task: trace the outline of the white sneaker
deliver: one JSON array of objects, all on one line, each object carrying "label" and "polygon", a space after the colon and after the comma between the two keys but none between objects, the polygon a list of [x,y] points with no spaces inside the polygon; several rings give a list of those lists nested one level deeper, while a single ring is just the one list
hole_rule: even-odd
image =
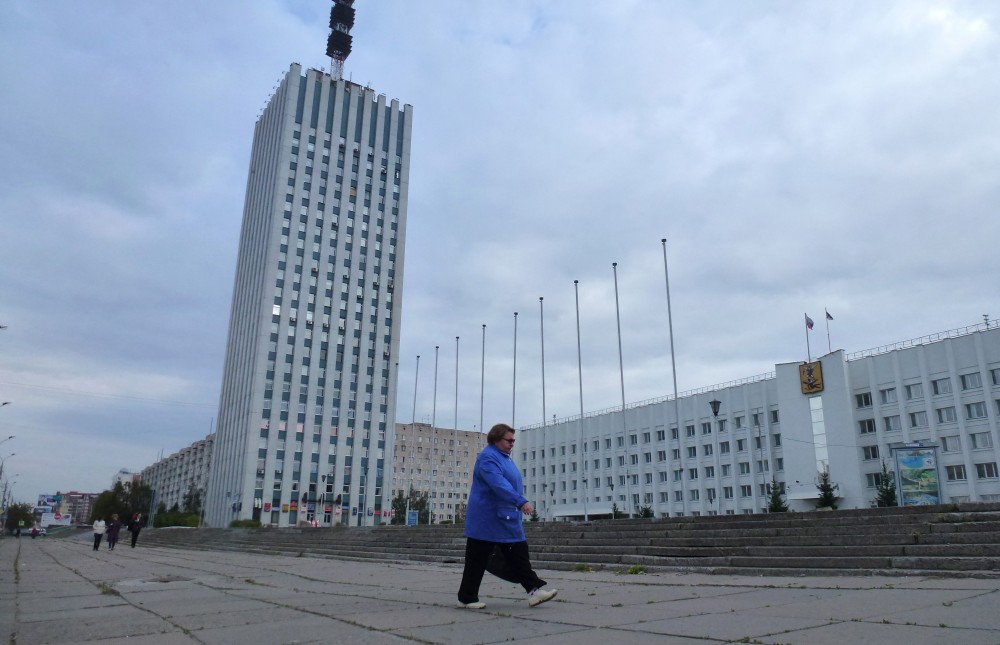
[{"label": "white sneaker", "polygon": [[557,595],[557,590],[554,589],[550,590],[534,589],[529,595],[528,602],[529,606],[533,607],[550,600]]},{"label": "white sneaker", "polygon": [[481,601],[474,601],[476,602],[463,603],[459,602],[458,606],[459,608],[474,609],[482,609],[486,607],[485,603]]}]

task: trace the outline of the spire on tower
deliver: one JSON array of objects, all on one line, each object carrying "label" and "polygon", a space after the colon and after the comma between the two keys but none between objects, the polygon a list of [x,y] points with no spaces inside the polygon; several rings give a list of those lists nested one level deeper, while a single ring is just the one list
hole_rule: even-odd
[{"label": "spire on tower", "polygon": [[352,38],[350,31],[354,24],[355,17],[354,0],[333,0],[330,16],[330,32],[327,45],[327,54],[331,59],[331,73],[336,78],[342,78],[344,62],[351,52],[352,46]]}]

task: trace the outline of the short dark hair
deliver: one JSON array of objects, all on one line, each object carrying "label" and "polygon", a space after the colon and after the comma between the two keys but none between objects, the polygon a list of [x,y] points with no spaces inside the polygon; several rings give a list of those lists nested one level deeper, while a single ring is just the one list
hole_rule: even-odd
[{"label": "short dark hair", "polygon": [[493,426],[487,434],[487,440],[488,444],[493,445],[505,437],[506,433],[515,433],[515,429],[506,424],[501,423]]}]

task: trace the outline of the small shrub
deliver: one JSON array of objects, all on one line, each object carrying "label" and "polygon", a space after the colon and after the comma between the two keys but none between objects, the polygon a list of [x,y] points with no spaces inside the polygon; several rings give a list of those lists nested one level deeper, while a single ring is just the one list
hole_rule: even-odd
[{"label": "small shrub", "polygon": [[247,519],[241,519],[237,520],[232,520],[229,524],[229,528],[261,528],[261,522],[257,520]]},{"label": "small shrub", "polygon": [[639,575],[645,573],[645,568],[641,565],[633,565],[626,571],[630,575]]},{"label": "small shrub", "polygon": [[579,572],[592,572],[593,570],[589,565],[582,563],[578,563],[574,566],[573,570]]}]

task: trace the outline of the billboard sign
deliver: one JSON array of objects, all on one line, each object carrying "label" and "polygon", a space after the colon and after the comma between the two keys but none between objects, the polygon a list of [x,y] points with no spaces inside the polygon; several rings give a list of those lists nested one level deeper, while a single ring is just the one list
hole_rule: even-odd
[{"label": "billboard sign", "polygon": [[895,460],[896,477],[900,506],[918,505],[931,505],[941,503],[940,484],[936,456],[936,448],[932,446],[904,445],[893,449]]}]

